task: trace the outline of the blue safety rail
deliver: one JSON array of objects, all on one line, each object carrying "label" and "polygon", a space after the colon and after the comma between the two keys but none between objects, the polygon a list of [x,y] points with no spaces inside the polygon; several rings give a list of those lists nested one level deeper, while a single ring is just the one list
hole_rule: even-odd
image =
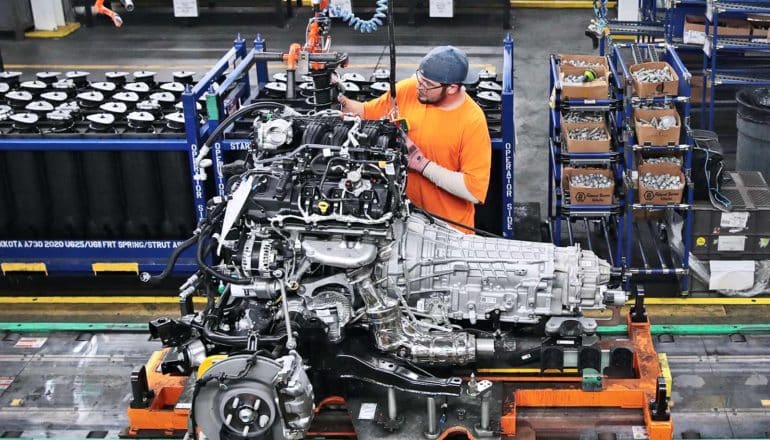
[{"label": "blue safety rail", "polygon": [[[182,241],[157,239],[20,239],[0,240],[0,262],[4,273],[33,271],[37,272],[69,274],[84,274],[104,272],[142,271],[157,272],[164,267],[171,253]],[[183,151],[188,153],[193,192],[191,211],[199,219],[204,217],[207,198],[205,183],[194,178],[198,172],[192,164],[201,140],[216,123],[217,119],[211,119],[201,125],[196,106],[199,99],[206,93],[212,91],[213,83],[246,55],[245,41],[238,36],[233,46],[193,88],[188,87],[182,97],[185,117],[186,135],[180,134],[176,137],[137,137],[96,137],[92,134],[85,137],[3,137],[0,143],[0,150],[9,151]],[[175,268],[176,273],[188,273],[197,269],[194,254],[192,250],[181,255]],[[248,77],[242,77],[239,83],[248,89]],[[219,90],[233,92],[233,88],[224,83]],[[209,111],[209,115],[216,118],[216,112]]]},{"label": "blue safety rail", "polygon": [[[607,99],[565,99],[562,95],[562,86],[560,78],[560,57],[552,54],[549,59],[549,90],[551,91],[549,117],[548,153],[548,212],[550,231],[553,243],[557,245],[570,245],[579,244],[605,258],[617,269],[622,268],[622,215],[624,202],[618,195],[616,190],[611,203],[602,205],[592,205],[572,204],[563,177],[565,167],[591,167],[611,170],[614,177],[616,189],[622,187],[622,166],[620,162],[623,138],[618,135],[622,120],[617,119],[618,100],[608,95]],[[563,137],[561,121],[563,112],[597,112],[603,114],[606,126],[610,133],[611,145],[608,152],[571,152],[567,150]],[[563,241],[565,231],[567,236],[567,242]],[[611,82],[615,80],[611,72],[610,77]]]},{"label": "blue safety rail", "polygon": [[[679,278],[681,291],[686,293],[689,289],[689,257],[691,246],[693,183],[691,179],[692,153],[692,143],[690,126],[690,74],[682,62],[673,46],[668,44],[615,44],[612,49],[611,62],[620,78],[616,83],[615,97],[624,103],[618,106],[618,118],[624,121],[624,135],[625,203],[623,217],[624,238],[623,253],[625,262],[624,269],[631,276],[646,276],[650,277],[675,275]],[[641,203],[635,182],[638,175],[636,160],[639,154],[658,154],[665,153],[680,156],[682,160],[682,171],[686,179],[682,203],[659,205]],[[650,104],[657,104],[676,109],[681,119],[681,133],[679,142],[668,145],[640,145],[636,138],[633,115],[634,109]],[[630,68],[632,64],[662,60],[670,65],[679,78],[677,95],[652,98],[639,98],[633,96]],[[673,210],[684,218],[683,251],[681,258],[665,252],[670,248],[660,240],[665,224],[664,215]]]},{"label": "blue safety rail", "polygon": [[706,38],[703,48],[704,55],[703,62],[704,76],[711,88],[703,87],[703,98],[701,104],[701,115],[706,116],[701,118],[701,128],[714,129],[714,111],[716,100],[716,88],[721,85],[744,86],[770,86],[770,75],[767,66],[756,67],[757,59],[750,57],[740,65],[732,65],[726,66],[717,60],[725,54],[761,54],[770,55],[770,44],[764,32],[765,38],[761,41],[754,36],[719,35],[719,23],[720,17],[726,18],[735,17],[745,18],[748,14],[770,14],[770,0],[732,0],[728,1],[708,0],[706,4],[706,10],[704,15],[706,19]]}]

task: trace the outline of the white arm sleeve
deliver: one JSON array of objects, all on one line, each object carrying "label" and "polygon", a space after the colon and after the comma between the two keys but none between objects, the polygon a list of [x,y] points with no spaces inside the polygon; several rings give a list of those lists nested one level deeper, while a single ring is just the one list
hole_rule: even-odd
[{"label": "white arm sleeve", "polygon": [[464,176],[462,172],[454,172],[439,165],[434,162],[430,162],[423,171],[423,175],[432,182],[449,193],[476,204],[480,201],[474,197],[465,185]]}]

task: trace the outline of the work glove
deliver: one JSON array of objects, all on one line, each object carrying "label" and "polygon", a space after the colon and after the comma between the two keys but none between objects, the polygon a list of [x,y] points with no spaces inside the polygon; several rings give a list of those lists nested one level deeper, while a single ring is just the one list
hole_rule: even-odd
[{"label": "work glove", "polygon": [[411,139],[407,138],[408,164],[408,168],[421,174],[423,173],[425,169],[431,161],[427,159],[423,153],[419,148]]}]

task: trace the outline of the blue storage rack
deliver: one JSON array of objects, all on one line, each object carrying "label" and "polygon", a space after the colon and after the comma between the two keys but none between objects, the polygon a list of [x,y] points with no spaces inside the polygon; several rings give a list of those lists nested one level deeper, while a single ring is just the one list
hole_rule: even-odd
[{"label": "blue storage rack", "polygon": [[748,86],[770,86],[770,69],[766,67],[744,67],[718,68],[718,58],[720,53],[731,53],[735,54],[758,53],[770,54],[770,43],[766,40],[762,42],[747,40],[745,36],[741,38],[729,35],[720,37],[718,33],[719,16],[744,17],[748,14],[770,14],[770,0],[733,0],[729,1],[707,0],[706,5],[706,40],[703,46],[704,57],[703,62],[704,75],[710,85],[710,95],[707,100],[708,87],[703,87],[703,99],[701,105],[702,116],[708,114],[708,124],[705,117],[701,117],[701,128],[714,129],[714,111],[716,95],[716,87],[721,85]]},{"label": "blue storage rack", "polygon": [[[99,239],[65,240],[50,239],[42,240],[15,239],[11,240],[0,240],[0,263],[3,273],[22,271],[69,274],[82,274],[103,272],[156,272],[162,270],[170,254],[182,240],[103,240]],[[210,92],[214,80],[227,71],[231,64],[246,56],[246,42],[239,37],[229,51],[191,90],[188,86],[182,97],[186,122],[186,137],[172,138],[59,138],[53,137],[41,138],[3,137],[0,143],[0,150],[11,151],[184,151],[188,153],[191,175],[197,175],[192,163],[202,139],[217,123],[217,119],[209,119],[207,123],[199,126],[196,106],[197,100],[205,93]],[[203,182],[195,179],[192,183],[194,204],[191,208],[199,220],[204,216],[207,197]],[[198,269],[192,250],[182,254],[175,268],[176,273],[188,273]],[[239,79],[243,88],[248,88],[248,76]]]},{"label": "blue storage rack", "polygon": [[[624,157],[625,179],[624,248],[625,271],[632,276],[656,276],[675,275],[679,278],[681,293],[686,294],[689,290],[689,257],[691,246],[693,183],[691,177],[692,155],[692,143],[690,126],[690,83],[691,75],[684,65],[673,46],[666,44],[615,44],[612,51],[611,62],[616,79],[616,97],[624,104],[618,106],[618,119],[624,119]],[[660,152],[678,152],[682,154],[682,170],[686,178],[683,202],[677,204],[653,205],[639,203],[634,183],[636,170],[635,155],[637,151]],[[633,126],[633,109],[644,103],[673,104],[679,113],[682,123],[680,144],[671,146],[638,145]],[[656,98],[640,98],[632,96],[632,85],[628,66],[632,64],[660,60],[667,62],[679,77],[678,95]],[[657,224],[650,220],[636,221],[634,212],[666,211],[670,210],[680,213],[684,220],[682,257],[678,259],[672,254],[670,263],[663,254],[664,246],[658,238]],[[650,247],[654,250],[658,263],[646,255]]]},{"label": "blue storage rack", "polygon": [[[573,224],[585,224],[588,249],[597,250],[591,239],[590,223],[600,230],[607,254],[601,256],[608,259],[614,268],[627,275],[627,281],[636,276],[658,277],[675,275],[679,278],[681,291],[686,293],[688,289],[690,234],[692,220],[691,207],[693,199],[693,189],[690,174],[692,159],[692,143],[689,126],[690,104],[690,75],[671,44],[620,44],[614,43],[610,52],[611,92],[609,100],[562,100],[558,72],[558,62],[553,54],[550,59],[550,72],[552,99],[549,121],[549,177],[548,210],[553,243],[561,246],[565,224],[570,246],[576,242]],[[634,185],[635,153],[640,151],[653,152],[677,152],[683,155],[683,171],[686,177],[684,201],[678,204],[660,205],[646,205],[638,202]],[[609,165],[615,171],[616,199],[613,205],[570,206],[561,189],[561,167],[567,163],[578,165]],[[559,112],[566,109],[608,112],[612,150],[607,153],[565,153],[560,146],[560,123]],[[637,145],[633,127],[633,109],[644,103],[675,104],[681,116],[683,134],[679,145],[665,146]],[[668,62],[680,78],[678,96],[644,99],[633,97],[628,66],[632,63],[659,60]],[[674,210],[684,217],[684,251],[682,259],[667,258],[664,251],[667,247],[658,238],[658,225],[649,220],[635,221],[634,212],[663,211]]]},{"label": "blue storage rack", "polygon": [[[608,260],[616,270],[622,268],[622,214],[623,200],[616,196],[610,205],[572,205],[562,189],[562,169],[564,165],[590,165],[605,166],[614,172],[616,189],[622,185],[622,166],[619,162],[622,138],[616,135],[619,120],[615,111],[618,102],[614,97],[600,100],[562,99],[562,88],[559,75],[559,58],[555,55],[551,55],[549,61],[549,88],[552,92],[549,116],[549,126],[548,149],[549,153],[548,170],[548,213],[551,237],[555,245],[573,245],[577,242],[573,228],[580,224],[585,228],[586,246],[589,250],[596,251],[601,248],[600,255]],[[610,125],[611,141],[611,149],[607,152],[568,152],[561,142],[561,111],[581,111],[604,112]],[[590,231],[592,223],[601,229],[603,242],[594,244]],[[565,226],[568,237],[568,243],[562,243],[562,237]]]},{"label": "blue storage rack", "polygon": [[[265,41],[259,33],[249,48],[246,40],[238,36],[232,47],[197,84],[183,93],[182,98],[185,121],[185,136],[171,139],[80,138],[74,139],[4,137],[0,143],[0,151],[184,151],[188,153],[190,171],[193,178],[193,208],[197,220],[204,217],[206,200],[213,194],[208,194],[200,172],[194,164],[199,148],[208,135],[234,110],[257,99],[263,87],[269,80],[267,62],[259,59],[259,54],[265,52]],[[163,268],[172,251],[182,241],[168,240],[0,240],[0,266],[4,272],[27,271],[67,274],[87,274],[105,271],[157,272]],[[513,59],[514,41],[509,33],[503,41],[503,79],[501,136],[492,139],[492,147],[502,152],[502,203],[503,235],[508,238],[513,238],[514,206],[514,170],[515,138],[513,91]],[[252,140],[225,137],[212,145],[211,156],[215,190],[220,195],[225,194],[225,178],[222,172],[223,152],[249,149]],[[188,273],[197,269],[193,252],[189,251],[182,254],[173,271],[178,274]],[[205,95],[208,119],[201,125],[196,104]],[[224,80],[215,91],[213,83],[224,75]],[[251,76],[256,77],[256,84],[251,83]]]}]

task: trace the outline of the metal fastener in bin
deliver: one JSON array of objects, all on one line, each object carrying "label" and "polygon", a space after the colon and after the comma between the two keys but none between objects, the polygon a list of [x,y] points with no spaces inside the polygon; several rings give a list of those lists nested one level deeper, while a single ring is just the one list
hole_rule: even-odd
[{"label": "metal fastener in bin", "polygon": [[674,79],[669,68],[665,67],[660,69],[641,69],[633,72],[632,74],[638,81],[646,83],[656,83],[668,81],[673,81]]},{"label": "metal fastener in bin", "polygon": [[611,179],[606,175],[595,173],[589,174],[577,174],[570,177],[570,187],[596,188],[609,188],[612,184]]},{"label": "metal fastener in bin", "polygon": [[604,121],[604,114],[600,112],[586,112],[572,111],[563,114],[562,122],[567,124],[588,123],[600,123]]},{"label": "metal fastener in bin", "polygon": [[584,127],[582,128],[571,128],[567,130],[569,139],[578,140],[604,140],[608,139],[607,133],[603,127],[599,127],[591,128]]},{"label": "metal fastener in bin", "polygon": [[641,125],[646,126],[650,126],[655,128],[659,130],[666,130],[674,127],[677,125],[677,121],[675,117],[671,116],[664,116],[660,118],[654,117],[649,120],[641,119],[638,120]]},{"label": "metal fastener in bin", "polygon": [[684,184],[678,175],[662,174],[655,175],[649,172],[644,174],[640,177],[640,181],[647,189],[658,190],[671,190],[683,188]]},{"label": "metal fastener in bin", "polygon": [[680,158],[673,156],[664,156],[660,157],[656,157],[652,158],[644,159],[644,164],[655,164],[670,163],[678,166],[682,166],[682,161]]},{"label": "metal fastener in bin", "polygon": [[90,108],[95,108],[102,104],[105,100],[104,96],[101,92],[95,91],[89,91],[77,94],[77,102],[80,107],[85,109]]}]

